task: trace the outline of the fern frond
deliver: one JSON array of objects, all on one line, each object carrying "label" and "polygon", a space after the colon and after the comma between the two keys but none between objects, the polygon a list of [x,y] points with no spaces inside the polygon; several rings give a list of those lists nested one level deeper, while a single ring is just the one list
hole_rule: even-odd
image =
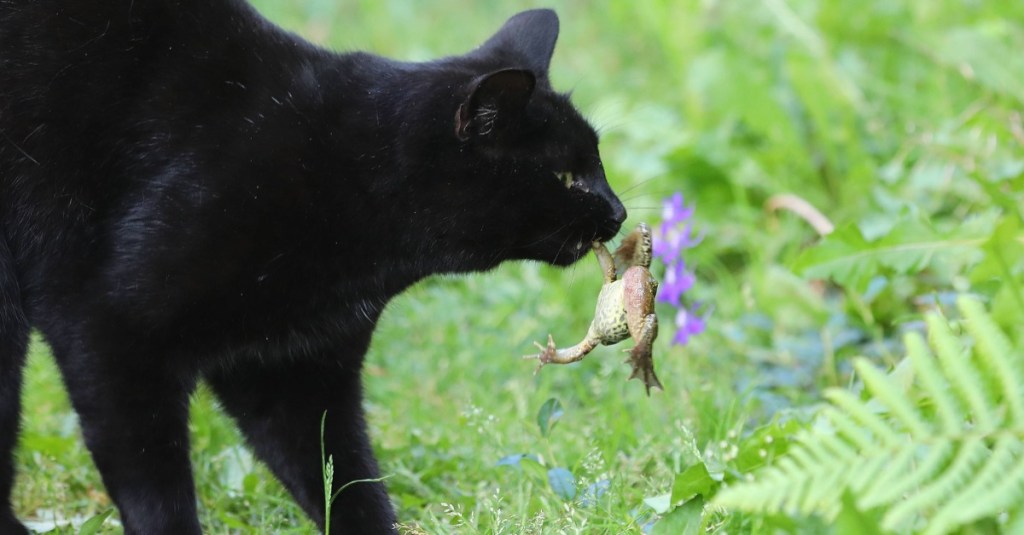
[{"label": "fern frond", "polygon": [[1024,383],[1024,374],[1021,373],[1020,358],[1013,360],[1010,342],[990,317],[986,315],[980,303],[974,300],[961,297],[957,302],[965,317],[967,330],[972,334],[978,345],[978,355],[985,363],[1002,387],[1002,394],[1009,407],[1012,419],[1019,423],[1024,422],[1024,394],[1022,390]]},{"label": "fern frond", "polygon": [[962,429],[965,418],[956,399],[950,391],[950,384],[934,367],[930,365],[934,358],[928,350],[922,337],[916,333],[910,333],[904,337],[904,342],[912,367],[920,378],[922,390],[925,398],[933,401],[942,424],[942,432],[952,435],[958,433]]},{"label": "fern frond", "polygon": [[931,343],[945,372],[945,376],[970,409],[975,427],[983,431],[988,431],[996,427],[998,419],[994,404],[989,398],[982,380],[980,370],[976,363],[972,363],[959,341],[952,333],[948,325],[938,315],[930,315],[926,317]]},{"label": "fern frond", "polygon": [[856,423],[862,424],[864,428],[871,432],[884,446],[894,447],[901,443],[902,439],[897,431],[884,419],[878,414],[874,412],[864,403],[848,391],[836,388],[826,390],[824,396],[830,401],[854,419]]},{"label": "fern frond", "polygon": [[876,394],[878,400],[889,409],[891,413],[910,433],[914,439],[924,439],[932,434],[931,426],[924,420],[912,403],[885,374],[873,367],[871,363],[865,359],[859,358],[854,361],[854,367],[860,376],[867,389]]},{"label": "fern frond", "polygon": [[786,455],[756,474],[754,481],[730,485],[719,492],[713,505],[756,512],[819,515],[831,520],[842,510],[843,494],[848,492],[861,510],[881,510],[881,528],[901,533],[923,530],[928,535],[943,534],[982,519],[1010,513],[1006,534],[1024,526],[1024,454],[1024,352],[1013,344],[976,301],[964,298],[957,301],[968,333],[959,337],[937,314],[927,316],[930,349],[919,334],[905,337],[909,363],[915,380],[905,388],[861,358],[853,363],[869,396],[865,401],[845,390],[831,389],[825,393],[830,403],[821,410],[819,426],[798,436]]},{"label": "fern frond", "polygon": [[862,496],[861,503],[863,507],[872,508],[892,503],[912,490],[922,485],[927,479],[940,471],[949,462],[954,450],[953,443],[942,443],[932,447],[925,457],[921,459],[915,471],[909,476],[906,472],[892,473],[893,480],[889,487],[883,487],[876,490],[871,489]]},{"label": "fern frond", "polygon": [[[906,448],[889,462],[885,473],[864,487],[859,500],[865,507],[870,509],[889,502],[894,496],[901,496],[909,489],[917,487],[922,481],[937,470],[937,461],[945,461],[948,455],[948,451],[937,447],[932,449],[928,457],[922,462],[920,451],[916,448]],[[915,470],[915,464],[922,467],[916,470],[917,476],[912,478],[905,477],[907,473]],[[930,455],[934,455],[938,459],[930,460]]]},{"label": "fern frond", "polygon": [[[958,491],[954,499],[944,504],[942,509],[936,514],[933,525],[940,526],[965,523],[973,519],[997,515],[1008,507],[1021,502],[1024,497],[1024,463],[1021,456],[1024,444],[1010,435],[1004,435],[999,439],[983,469],[977,473],[967,487]],[[924,533],[941,533],[933,530],[928,530]]]},{"label": "fern frond", "polygon": [[966,487],[968,480],[979,470],[979,466],[989,457],[990,452],[980,438],[969,437],[960,448],[951,464],[939,473],[935,479],[910,494],[904,501],[896,503],[883,518],[882,524],[886,529],[895,530],[909,522],[912,515],[922,513],[937,507],[956,493],[958,489]]}]

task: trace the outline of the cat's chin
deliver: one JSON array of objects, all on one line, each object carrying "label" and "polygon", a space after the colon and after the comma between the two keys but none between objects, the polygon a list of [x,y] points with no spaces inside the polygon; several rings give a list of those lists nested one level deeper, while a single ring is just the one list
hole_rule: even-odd
[{"label": "cat's chin", "polygon": [[605,242],[613,238],[619,229],[619,225],[612,225],[605,229],[600,229],[594,234],[585,234],[581,236],[556,238],[550,237],[540,242],[536,242],[530,246],[519,250],[519,258],[541,261],[555,266],[564,267],[569,266],[592,253],[592,245],[594,241]]},{"label": "cat's chin", "polygon": [[531,259],[542,261],[549,264],[561,267],[569,266],[586,256],[592,251],[591,242],[581,240],[574,243],[568,244],[560,244],[557,248],[553,248],[534,255],[529,255]]}]

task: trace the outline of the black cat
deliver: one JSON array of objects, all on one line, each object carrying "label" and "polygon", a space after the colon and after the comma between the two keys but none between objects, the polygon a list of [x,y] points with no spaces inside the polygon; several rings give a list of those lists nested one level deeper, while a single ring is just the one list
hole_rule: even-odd
[{"label": "black cat", "polygon": [[[5,0],[0,3],[0,501],[0,534],[25,532],[10,508],[21,377],[29,330],[36,327],[51,345],[91,452],[128,534],[200,533],[188,453],[187,406],[198,380],[207,381],[256,451],[320,527],[325,522],[319,432],[321,415],[327,411],[325,447],[336,463],[335,485],[378,476],[361,408],[361,366],[376,320],[389,299],[428,274],[487,270],[507,259],[534,259],[565,266],[589,252],[589,243],[615,236],[626,212],[606,183],[594,131],[563,95],[552,90],[547,72],[558,31],[558,17],[547,9],[514,15],[491,39],[470,53],[426,63],[402,63],[363,53],[331,54],[271,25],[241,0]],[[342,491],[332,511],[332,532],[359,534],[394,532],[395,516],[382,483],[360,483]]]}]

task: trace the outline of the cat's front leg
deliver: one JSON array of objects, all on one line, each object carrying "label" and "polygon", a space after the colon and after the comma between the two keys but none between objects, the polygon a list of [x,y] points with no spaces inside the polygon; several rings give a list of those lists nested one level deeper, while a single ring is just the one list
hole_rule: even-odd
[{"label": "cat's front leg", "polygon": [[119,510],[125,533],[143,535],[177,535],[200,534],[189,454],[188,412],[189,398],[196,379],[164,364],[159,351],[150,352],[138,347],[120,354],[81,348],[63,349],[59,340],[53,346],[73,404],[79,416],[84,437],[108,492]]},{"label": "cat's front leg", "polygon": [[321,418],[326,410],[323,445],[325,453],[333,459],[333,494],[347,484],[352,483],[339,493],[331,508],[330,534],[396,534],[396,519],[383,482],[373,481],[379,474],[366,429],[362,406],[361,374],[358,365],[338,362],[335,356],[322,362],[302,361],[266,363],[255,360],[206,374],[207,380],[229,413],[235,418],[254,450],[289,490],[297,502],[323,531],[325,524],[325,495],[320,433]]}]

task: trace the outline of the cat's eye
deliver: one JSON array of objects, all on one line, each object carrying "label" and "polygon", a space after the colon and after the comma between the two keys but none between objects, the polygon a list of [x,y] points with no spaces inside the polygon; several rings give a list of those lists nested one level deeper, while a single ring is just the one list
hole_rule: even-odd
[{"label": "cat's eye", "polygon": [[559,181],[563,183],[566,188],[570,188],[575,181],[574,173],[566,171],[564,172],[554,172],[555,176]]}]

